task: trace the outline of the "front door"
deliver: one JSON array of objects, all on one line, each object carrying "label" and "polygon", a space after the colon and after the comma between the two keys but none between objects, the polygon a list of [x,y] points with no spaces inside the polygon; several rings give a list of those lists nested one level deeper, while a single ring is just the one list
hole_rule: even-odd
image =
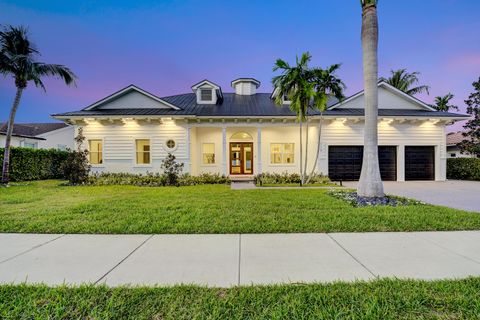
[{"label": "front door", "polygon": [[249,142],[230,142],[230,174],[246,174],[250,175],[253,174],[253,143]]}]

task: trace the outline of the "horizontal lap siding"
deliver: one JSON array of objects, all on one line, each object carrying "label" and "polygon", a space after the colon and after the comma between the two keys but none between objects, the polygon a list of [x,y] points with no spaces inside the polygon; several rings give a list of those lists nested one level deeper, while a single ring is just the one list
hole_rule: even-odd
[{"label": "horizontal lap siding", "polygon": [[[379,139],[379,144],[388,145],[411,144],[425,145],[426,144],[434,145],[441,144],[444,138],[443,135],[444,130],[442,126],[438,126],[427,121],[425,122],[414,124],[407,123],[403,124],[395,123],[391,124],[383,123],[379,123],[378,129]],[[325,126],[322,135],[323,142],[329,145],[345,144],[350,145],[358,144],[363,146],[363,123],[343,123],[339,121],[333,121]]]},{"label": "horizontal lap siding", "polygon": [[[87,140],[92,139],[103,139],[104,144],[103,149],[104,153],[105,165],[108,166],[108,160],[134,160],[135,156],[135,139],[150,139],[152,160],[163,160],[169,152],[176,156],[178,160],[183,160],[187,159],[186,133],[187,129],[184,126],[172,124],[163,125],[159,124],[137,124],[134,122],[123,125],[103,125],[96,123],[84,126],[84,135]],[[176,142],[176,146],[173,151],[168,151],[165,147],[165,141],[172,139]],[[87,141],[85,146],[87,148]]]}]

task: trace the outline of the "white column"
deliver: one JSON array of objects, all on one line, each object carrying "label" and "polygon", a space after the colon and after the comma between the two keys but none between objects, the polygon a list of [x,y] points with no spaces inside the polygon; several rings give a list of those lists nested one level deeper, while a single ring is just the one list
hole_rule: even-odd
[{"label": "white column", "polygon": [[397,181],[405,181],[405,145],[398,145],[397,150]]},{"label": "white column", "polygon": [[190,136],[191,132],[191,128],[188,124],[187,126],[186,137],[186,159],[185,163],[186,167],[186,172],[191,173],[191,156],[190,152],[191,148]]},{"label": "white column", "polygon": [[227,146],[226,131],[226,127],[222,127],[222,162],[223,174],[226,175],[227,175]]},{"label": "white column", "polygon": [[262,132],[261,127],[258,127],[257,130],[257,152],[256,150],[257,158],[257,174],[261,174],[262,172],[262,146],[261,142],[262,138]]}]

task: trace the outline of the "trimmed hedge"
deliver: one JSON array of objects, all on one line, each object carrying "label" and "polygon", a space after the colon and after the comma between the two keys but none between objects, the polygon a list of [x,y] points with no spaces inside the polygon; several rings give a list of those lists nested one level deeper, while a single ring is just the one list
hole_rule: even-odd
[{"label": "trimmed hedge", "polygon": [[[270,173],[262,173],[254,177],[255,184],[260,186],[266,184],[299,184],[301,179],[299,173],[290,173],[286,172],[280,173]],[[314,173],[314,174],[311,178],[309,183],[314,184],[327,184],[331,182],[329,178],[323,175]]]},{"label": "trimmed hedge", "polygon": [[[125,185],[144,186],[151,187],[168,186],[169,182],[166,174],[160,173],[135,174],[125,173],[97,173],[90,176],[87,181],[87,184],[92,185]],[[178,186],[187,186],[209,184],[230,184],[230,179],[224,175],[204,173],[197,176],[193,176],[189,174],[183,174],[178,177]]]},{"label": "trimmed hedge", "polygon": [[[46,179],[63,179],[63,173],[61,167],[67,156],[67,152],[54,149],[37,149],[16,147],[12,147],[10,155],[10,180],[13,181],[41,180]],[[3,164],[4,148],[0,148],[0,163]]]},{"label": "trimmed hedge", "polygon": [[448,158],[447,161],[447,179],[469,180],[473,180],[480,181],[480,158]]}]

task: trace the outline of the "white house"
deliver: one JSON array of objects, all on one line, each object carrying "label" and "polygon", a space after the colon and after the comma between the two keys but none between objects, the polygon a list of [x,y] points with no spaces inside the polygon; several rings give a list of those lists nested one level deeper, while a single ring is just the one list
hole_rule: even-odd
[{"label": "white house", "polygon": [[[74,128],[62,122],[56,123],[15,123],[14,126],[11,142],[11,146],[16,147],[23,147],[49,149],[52,148],[62,150],[74,147]],[[0,147],[5,146],[5,138],[8,124],[4,123],[0,125]]]},{"label": "white house", "polygon": [[[255,175],[264,172],[299,172],[299,124],[287,101],[280,107],[275,104],[273,98],[276,93],[256,93],[261,83],[253,78],[240,78],[231,82],[234,93],[224,93],[220,87],[207,79],[192,86],[192,93],[188,93],[160,98],[133,85],[127,87],[81,110],[52,115],[56,118],[83,129],[90,155],[90,161],[94,171],[143,173],[159,171],[161,162],[169,152],[174,154],[179,161],[185,163],[185,171],[194,175],[204,172],[225,174],[234,177]],[[384,180],[446,180],[446,153],[445,126],[450,123],[468,118],[463,115],[436,111],[423,102],[396,89],[384,82],[379,82],[379,144],[381,173]],[[362,160],[364,117],[362,91],[340,102],[330,98],[325,114],[318,163],[315,169],[318,173],[328,174],[332,180],[355,180],[359,178]],[[319,114],[313,111],[309,118],[309,150],[308,155],[309,171],[314,162],[318,132]]]}]

